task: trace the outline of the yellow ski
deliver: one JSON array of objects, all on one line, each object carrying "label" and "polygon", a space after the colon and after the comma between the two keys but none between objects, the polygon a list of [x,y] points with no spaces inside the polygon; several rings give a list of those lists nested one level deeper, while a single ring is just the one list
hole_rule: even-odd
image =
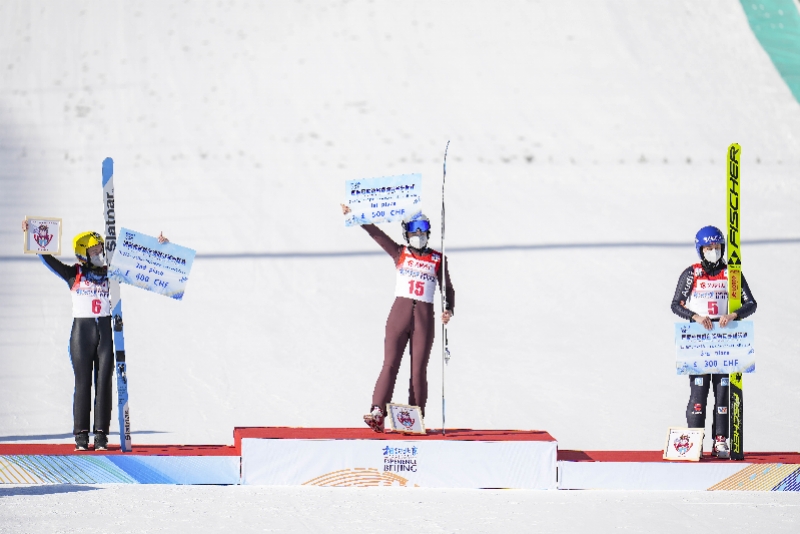
[{"label": "yellow ski", "polygon": [[[742,293],[741,272],[740,227],[741,223],[740,164],[741,148],[739,144],[735,143],[728,146],[727,163],[727,242],[728,293],[729,313],[737,312],[741,306]],[[743,384],[742,373],[729,374],[729,388],[730,394],[729,405],[731,438],[730,459],[735,460],[743,460]]]}]

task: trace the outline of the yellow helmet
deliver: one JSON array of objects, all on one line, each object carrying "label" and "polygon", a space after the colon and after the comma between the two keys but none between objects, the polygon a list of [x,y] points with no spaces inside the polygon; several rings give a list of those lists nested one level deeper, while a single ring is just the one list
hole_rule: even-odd
[{"label": "yellow helmet", "polygon": [[104,245],[104,241],[101,235],[95,232],[84,232],[75,236],[73,240],[73,247],[77,258],[84,263],[88,263],[89,259],[87,252],[87,249],[97,245]]}]

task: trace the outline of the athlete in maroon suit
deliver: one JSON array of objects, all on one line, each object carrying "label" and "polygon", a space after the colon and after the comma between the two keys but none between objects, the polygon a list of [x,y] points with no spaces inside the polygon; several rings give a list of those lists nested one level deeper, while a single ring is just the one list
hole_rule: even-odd
[{"label": "athlete in maroon suit", "polygon": [[[410,343],[411,371],[408,404],[421,407],[423,417],[428,394],[427,367],[434,339],[435,325],[433,299],[436,284],[442,285],[442,254],[426,246],[430,233],[430,221],[423,216],[403,224],[404,235],[409,245],[399,245],[375,225],[363,225],[363,229],[390,255],[397,271],[396,297],[386,322],[384,346],[384,363],[375,385],[370,412],[364,418],[366,423],[376,431],[382,432],[386,404],[390,402],[405,347]],[[447,309],[442,314],[442,322],[446,324],[454,314],[455,294],[445,262],[444,277],[446,283]],[[342,204],[343,214],[347,214],[351,210]]]}]

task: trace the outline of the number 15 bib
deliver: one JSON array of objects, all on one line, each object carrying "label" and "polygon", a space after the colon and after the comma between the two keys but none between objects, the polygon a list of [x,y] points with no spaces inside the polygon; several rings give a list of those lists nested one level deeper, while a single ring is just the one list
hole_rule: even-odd
[{"label": "number 15 bib", "polygon": [[437,282],[437,275],[441,262],[441,256],[438,252],[430,251],[418,256],[412,254],[406,246],[397,262],[397,276],[395,296],[408,298],[429,303],[433,303],[435,289]]}]

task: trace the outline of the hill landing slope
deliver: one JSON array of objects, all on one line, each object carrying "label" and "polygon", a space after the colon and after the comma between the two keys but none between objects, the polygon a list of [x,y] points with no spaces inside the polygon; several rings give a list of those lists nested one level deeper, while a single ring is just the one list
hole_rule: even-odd
[{"label": "hill landing slope", "polygon": [[[755,316],[759,372],[745,377],[747,450],[795,450],[800,427],[793,425],[800,403],[796,297],[800,278],[800,107],[754,36],[739,2],[542,2],[517,0],[498,5],[470,1],[417,4],[366,2],[219,2],[199,8],[178,1],[70,4],[14,1],[0,6],[0,422],[0,441],[70,441],[73,379],[69,358],[70,299],[66,286],[35,259],[21,255],[19,223],[25,215],[63,217],[67,252],[74,233],[101,228],[100,173],[103,158],[114,157],[118,224],[193,248],[199,253],[182,303],[123,286],[134,443],[231,443],[233,426],[360,426],[381,364],[384,322],[393,298],[394,266],[361,229],[344,228],[339,207],[346,180],[415,172],[423,174],[425,209],[434,221],[433,243],[438,247],[442,154],[448,139],[447,245],[458,307],[450,331],[452,359],[445,373],[449,427],[547,429],[565,449],[659,449],[669,425],[682,425],[689,391],[686,377],[675,376],[670,302],[679,273],[696,259],[692,237],[702,225],[725,225],[725,150],[732,141],[742,144],[743,270],[759,305]],[[442,374],[438,338],[430,362],[427,427],[440,426]],[[405,361],[394,393],[404,403],[409,363]],[[399,225],[386,228],[399,241]]]}]

